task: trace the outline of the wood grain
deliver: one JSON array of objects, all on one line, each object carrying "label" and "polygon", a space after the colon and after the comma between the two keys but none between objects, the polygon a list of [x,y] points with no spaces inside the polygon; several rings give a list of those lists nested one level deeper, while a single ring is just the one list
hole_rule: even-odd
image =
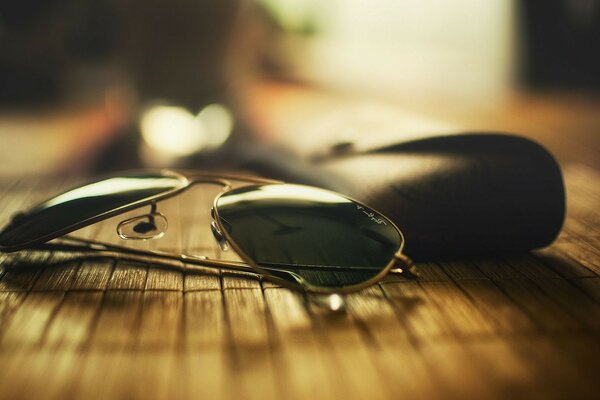
[{"label": "wood grain", "polygon": [[[252,398],[305,398],[383,399],[403,396],[419,398],[595,398],[600,387],[596,376],[600,361],[600,189],[589,184],[600,176],[588,167],[574,166],[565,170],[570,210],[563,234],[553,246],[519,258],[420,264],[422,278],[413,282],[394,275],[359,293],[346,296],[346,312],[325,312],[299,293],[261,281],[256,275],[223,271],[183,272],[114,260],[82,260],[64,253],[24,252],[0,256],[0,398]],[[218,250],[208,230],[211,191],[201,191],[160,205],[170,222],[169,234],[152,248],[231,258],[236,256]],[[1,182],[0,216],[5,220],[20,207],[44,197],[63,183]],[[114,219],[81,233],[101,240],[114,240]]]}]

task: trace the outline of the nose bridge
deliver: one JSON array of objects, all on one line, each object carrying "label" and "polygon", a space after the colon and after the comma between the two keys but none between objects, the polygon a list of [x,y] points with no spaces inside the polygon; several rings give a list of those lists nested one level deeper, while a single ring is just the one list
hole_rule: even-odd
[{"label": "nose bridge", "polygon": [[200,183],[218,183],[223,184],[226,186],[230,186],[231,181],[237,181],[245,183],[261,184],[276,183],[282,183],[281,181],[277,180],[260,177],[230,173],[207,173],[195,171],[184,171],[178,171],[187,178],[191,184]]},{"label": "nose bridge", "polygon": [[[158,205],[156,200],[149,203],[150,208],[149,212],[145,213],[120,221],[117,226],[116,230],[119,237],[126,240],[139,240],[158,239],[165,235],[168,225],[167,217],[158,211]],[[203,175],[189,178],[189,186],[203,184],[207,184],[220,186],[224,192],[231,188],[231,184],[229,180],[218,176]],[[216,240],[222,250],[227,250],[228,247],[227,242],[221,234],[216,224],[213,222],[211,229]]]},{"label": "nose bridge", "polygon": [[214,176],[200,176],[191,178],[191,185],[208,184],[216,185],[222,187],[226,190],[232,187],[231,181],[225,178]]}]

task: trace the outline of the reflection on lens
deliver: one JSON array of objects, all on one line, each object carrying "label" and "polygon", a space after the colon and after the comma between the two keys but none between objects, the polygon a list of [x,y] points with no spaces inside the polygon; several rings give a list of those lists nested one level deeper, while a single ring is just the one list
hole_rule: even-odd
[{"label": "reflection on lens", "polygon": [[388,265],[402,245],[402,239],[398,231],[389,220],[371,209],[330,191],[300,185],[282,184],[272,184],[239,188],[226,193],[219,198],[216,205],[221,224],[241,251],[261,266],[268,269],[275,268],[293,272],[305,279],[310,284],[318,287],[329,288],[341,287],[359,284],[376,276]]},{"label": "reflection on lens", "polygon": [[157,173],[141,172],[103,180],[72,189],[49,200],[20,215],[0,232],[0,247],[4,250],[8,250],[31,243],[56,237],[55,233],[67,230],[90,219],[125,206],[186,187],[188,183],[186,178]]}]

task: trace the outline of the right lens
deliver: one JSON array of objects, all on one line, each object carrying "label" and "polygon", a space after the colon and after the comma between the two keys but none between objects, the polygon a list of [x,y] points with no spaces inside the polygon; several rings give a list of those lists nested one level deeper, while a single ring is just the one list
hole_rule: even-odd
[{"label": "right lens", "polygon": [[225,193],[216,202],[216,210],[222,227],[241,251],[257,265],[285,280],[286,274],[277,274],[276,270],[294,274],[313,287],[329,290],[362,284],[379,276],[390,263],[403,244],[403,238],[392,222],[377,212],[338,193],[308,186],[287,184],[271,184],[238,188]]},{"label": "right lens", "polygon": [[190,184],[185,177],[167,171],[151,172],[144,171],[131,173],[98,181],[72,189],[48,200],[41,204],[17,216],[6,226],[0,232],[0,249],[7,251],[17,250],[25,246],[46,241],[94,222],[100,218],[107,217],[119,211],[123,211],[145,202],[183,189]]}]

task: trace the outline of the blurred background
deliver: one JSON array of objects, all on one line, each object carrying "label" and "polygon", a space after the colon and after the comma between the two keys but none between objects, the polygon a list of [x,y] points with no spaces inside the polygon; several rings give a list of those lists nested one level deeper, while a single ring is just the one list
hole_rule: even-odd
[{"label": "blurred background", "polygon": [[0,176],[63,174],[86,175],[133,167],[182,167],[263,170],[295,167],[288,165],[352,148],[358,151],[416,137],[468,131],[503,131],[526,135],[548,147],[562,162],[578,162],[598,167],[600,114],[600,0],[508,1],[327,0],[23,0],[0,3]]}]

